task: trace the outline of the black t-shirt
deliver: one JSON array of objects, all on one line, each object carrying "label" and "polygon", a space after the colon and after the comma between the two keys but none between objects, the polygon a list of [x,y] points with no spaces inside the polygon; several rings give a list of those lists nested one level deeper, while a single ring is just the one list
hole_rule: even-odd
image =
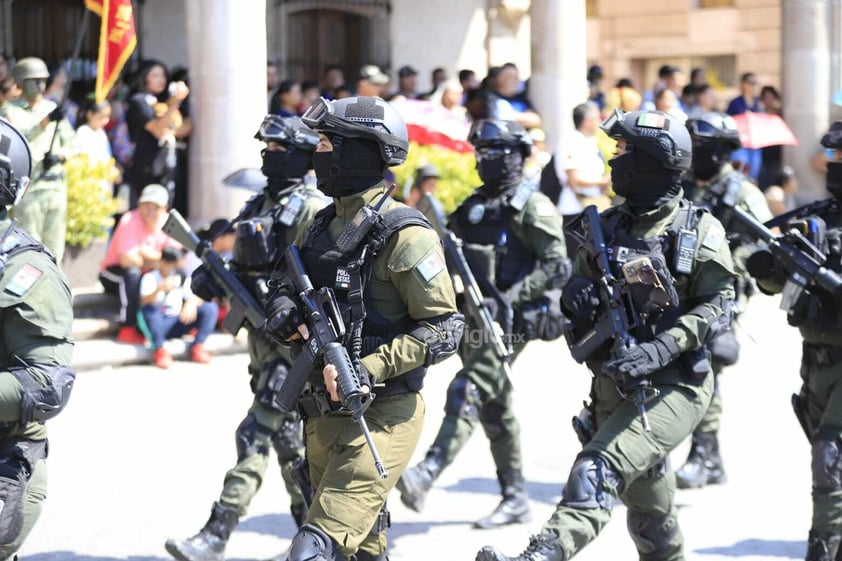
[{"label": "black t-shirt", "polygon": [[130,98],[126,115],[130,138],[135,144],[135,150],[132,165],[132,170],[146,175],[157,176],[162,174],[165,157],[165,148],[160,146],[157,139],[145,129],[145,125],[156,117],[153,105],[159,101],[155,96],[139,91]]}]

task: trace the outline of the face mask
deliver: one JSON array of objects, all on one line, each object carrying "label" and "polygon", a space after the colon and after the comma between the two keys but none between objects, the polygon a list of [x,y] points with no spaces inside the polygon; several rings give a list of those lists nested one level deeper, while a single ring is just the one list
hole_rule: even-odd
[{"label": "face mask", "polygon": [[715,176],[721,170],[723,159],[713,143],[694,144],[692,166],[694,176],[698,179],[707,180]]},{"label": "face mask", "polygon": [[630,206],[644,208],[653,208],[664,203],[678,194],[680,187],[675,173],[660,166],[653,159],[637,154],[637,160],[643,160],[642,164],[636,160],[634,152],[630,151],[610,160],[612,184],[614,192],[625,198]]},{"label": "face mask", "polygon": [[512,152],[508,154],[502,154],[495,157],[481,156],[477,156],[477,172],[486,187],[496,190],[496,188],[503,186],[510,186],[521,181],[522,175],[523,160],[520,152]]},{"label": "face mask", "polygon": [[377,143],[352,139],[341,139],[333,137],[334,150],[327,152],[317,152],[313,154],[312,161],[317,178],[317,187],[325,194],[331,197],[342,197],[362,192],[383,180],[384,174],[384,165]]},{"label": "face mask", "polygon": [[842,200],[842,162],[829,162],[827,165],[826,186],[827,190],[837,199]]}]

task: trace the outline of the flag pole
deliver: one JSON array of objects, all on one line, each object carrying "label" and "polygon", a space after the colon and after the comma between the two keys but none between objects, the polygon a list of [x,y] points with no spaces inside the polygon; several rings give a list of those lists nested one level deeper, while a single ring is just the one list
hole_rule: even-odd
[{"label": "flag pole", "polygon": [[[67,79],[65,84],[61,101],[59,107],[66,107],[70,88],[72,84],[72,71],[80,56],[81,48],[84,38],[86,34],[91,10],[87,7],[83,7],[83,13],[79,30],[76,39],[72,56],[69,67],[66,71],[67,75]],[[56,123],[49,148],[45,155],[45,158],[52,154],[54,143],[58,132],[59,122]],[[46,168],[41,172],[46,174]]]}]

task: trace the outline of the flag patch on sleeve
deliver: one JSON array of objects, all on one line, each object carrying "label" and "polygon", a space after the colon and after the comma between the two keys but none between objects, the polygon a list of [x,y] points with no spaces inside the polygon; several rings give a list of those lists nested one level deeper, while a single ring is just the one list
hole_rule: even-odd
[{"label": "flag patch on sleeve", "polygon": [[440,254],[433,248],[415,267],[425,282],[428,282],[438,275],[441,271],[445,269],[445,264]]},{"label": "flag patch on sleeve", "polygon": [[22,296],[28,291],[43,274],[41,270],[27,263],[19,270],[6,287],[7,291],[17,296]]}]

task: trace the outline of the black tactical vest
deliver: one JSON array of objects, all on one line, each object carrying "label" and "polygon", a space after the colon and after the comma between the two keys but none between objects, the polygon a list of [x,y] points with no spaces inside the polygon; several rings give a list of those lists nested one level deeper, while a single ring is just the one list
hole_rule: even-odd
[{"label": "black tactical vest", "polygon": [[536,256],[513,231],[514,216],[523,208],[532,192],[531,186],[521,185],[499,197],[489,198],[477,191],[464,201],[452,216],[451,223],[455,234],[464,241],[463,251],[472,271],[479,281],[486,279],[500,290],[506,291],[531,273],[536,263]]}]

